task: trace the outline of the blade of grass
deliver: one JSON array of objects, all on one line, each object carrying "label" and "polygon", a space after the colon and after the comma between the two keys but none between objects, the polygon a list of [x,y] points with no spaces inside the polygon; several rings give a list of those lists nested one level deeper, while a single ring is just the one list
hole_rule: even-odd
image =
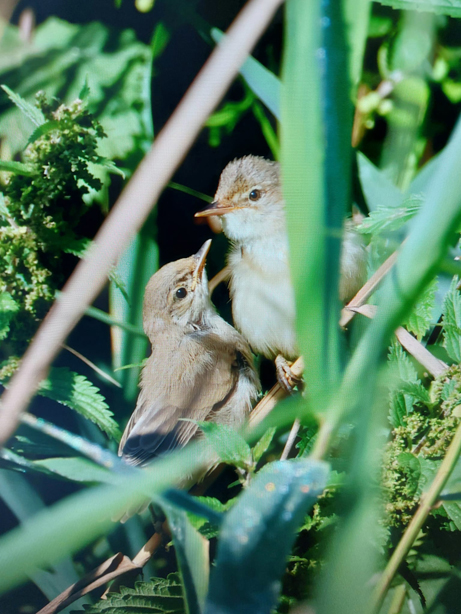
[{"label": "blade of grass", "polygon": [[34,338],[23,359],[21,366],[12,379],[9,388],[2,396],[2,417],[0,435],[0,443],[4,443],[12,434],[17,426],[20,414],[24,411],[39,383],[45,376],[49,366],[70,331],[104,285],[109,270],[143,222],[165,186],[195,139],[204,122],[219,102],[245,59],[266,28],[282,0],[250,0],[230,27],[227,36],[214,51],[148,153],[127,185],[95,238],[94,246],[88,257],[80,262]]}]

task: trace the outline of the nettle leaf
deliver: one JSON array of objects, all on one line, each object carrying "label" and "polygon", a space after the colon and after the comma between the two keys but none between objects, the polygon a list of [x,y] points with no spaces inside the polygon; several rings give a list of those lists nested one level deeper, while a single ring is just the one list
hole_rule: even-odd
[{"label": "nettle leaf", "polygon": [[18,311],[19,307],[10,294],[6,292],[2,292],[0,295],[0,340],[5,339],[9,332],[9,326],[12,319],[15,314]]},{"label": "nettle leaf", "polygon": [[52,368],[48,377],[40,383],[38,394],[52,399],[76,411],[96,424],[102,430],[115,439],[119,439],[120,432],[111,412],[104,398],[97,387],[92,384],[85,376],[73,372],[66,368]]},{"label": "nettle leaf", "polygon": [[196,422],[203,432],[206,438],[222,462],[230,464],[243,469],[248,469],[252,464],[252,460],[251,449],[245,440],[237,431],[226,425],[209,422]]},{"label": "nettle leaf", "polygon": [[4,84],[0,86],[7,94],[10,99],[26,117],[28,117],[37,127],[45,123],[45,118],[41,110],[28,102],[17,93],[10,89],[7,85]]},{"label": "nettle leaf", "polygon": [[429,393],[427,389],[419,382],[403,382],[400,390],[410,396],[415,400],[420,402],[425,405],[429,406],[433,404]]},{"label": "nettle leaf", "polygon": [[458,0],[378,0],[382,5],[390,6],[395,9],[410,10],[424,11],[451,16],[452,17],[461,17],[461,2]]},{"label": "nettle leaf", "polygon": [[444,346],[451,359],[458,363],[461,362],[461,297],[457,287],[459,280],[456,275],[453,279],[448,292],[445,297],[443,304],[443,318],[442,323],[444,331]]},{"label": "nettle leaf", "polygon": [[129,612],[135,614],[139,613],[148,614],[186,614],[182,583],[178,573],[170,573],[167,578],[152,578],[150,582],[135,582],[135,588],[121,587],[120,593],[109,593],[106,598],[93,605],[83,605],[85,614],[125,614]]},{"label": "nettle leaf", "polygon": [[93,243],[93,241],[85,236],[80,238],[76,238],[68,243],[64,248],[63,252],[73,254],[79,258],[83,258],[87,255],[88,251]]},{"label": "nettle leaf", "polygon": [[399,344],[393,343],[390,347],[388,360],[390,375],[389,416],[388,417],[391,424],[394,428],[401,426],[405,423],[405,417],[413,412],[415,402],[420,399],[419,397],[424,395],[424,389],[417,375],[416,369],[405,352]]},{"label": "nettle leaf", "polygon": [[412,195],[406,199],[399,207],[392,207],[380,205],[373,211],[369,215],[358,228],[358,231],[365,234],[379,234],[383,232],[391,232],[397,230],[413,217],[419,211],[424,200],[423,195]]},{"label": "nettle leaf", "polygon": [[270,445],[274,436],[276,431],[276,427],[269,427],[264,434],[255,445],[252,450],[253,459],[255,464],[259,462],[264,453],[266,452]]},{"label": "nettle leaf", "polygon": [[432,323],[435,304],[435,297],[437,289],[437,279],[434,279],[425,289],[404,324],[409,331],[416,335],[417,339],[421,341],[424,336],[430,327]]}]

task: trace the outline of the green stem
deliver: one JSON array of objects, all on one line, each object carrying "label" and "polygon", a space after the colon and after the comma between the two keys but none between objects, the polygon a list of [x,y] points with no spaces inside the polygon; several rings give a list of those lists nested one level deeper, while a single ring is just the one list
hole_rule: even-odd
[{"label": "green stem", "polygon": [[444,459],[428,492],[422,496],[420,505],[407,528],[389,561],[382,575],[373,595],[371,611],[377,613],[391,584],[392,580],[411,548],[426,520],[432,508],[439,496],[454,468],[461,452],[461,424],[460,424],[450,445]]},{"label": "green stem", "polygon": [[125,330],[135,335],[142,336],[146,336],[142,329],[132,325],[115,319],[105,312],[95,307],[90,306],[85,309],[85,315],[91,317],[111,326],[116,326]]},{"label": "green stem", "polygon": [[205,194],[183,185],[175,182],[169,182],[168,187],[185,193],[195,197],[204,201],[207,203],[211,203],[213,199]]}]

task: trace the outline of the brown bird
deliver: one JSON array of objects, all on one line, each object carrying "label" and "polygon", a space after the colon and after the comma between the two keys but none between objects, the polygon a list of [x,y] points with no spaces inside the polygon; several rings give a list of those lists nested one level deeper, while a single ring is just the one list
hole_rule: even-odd
[{"label": "brown bird", "polygon": [[199,436],[201,432],[195,423],[183,419],[221,423],[237,428],[242,425],[259,391],[259,380],[253,365],[252,353],[246,340],[219,316],[210,300],[205,269],[205,260],[211,244],[209,239],[195,255],[166,265],[153,275],[146,287],[143,311],[143,327],[152,344],[152,352],[142,371],[137,404],[120,441],[119,454],[131,465],[144,465],[155,457],[187,444],[191,440]]},{"label": "brown bird", "polygon": [[[283,198],[279,163],[251,155],[230,162],[222,172],[213,203],[195,216],[221,216],[223,229],[231,244],[228,259],[231,272],[230,287],[234,324],[248,341],[255,352],[270,358],[275,358],[278,381],[290,392],[299,380],[292,374],[288,360],[292,360],[299,355],[295,329],[295,305],[294,292],[291,284],[288,254],[288,241],[285,217],[285,203]],[[353,297],[366,279],[366,254],[362,237],[356,232],[352,220],[347,220],[344,227],[340,266],[340,282],[339,293],[341,300],[346,301]]]}]

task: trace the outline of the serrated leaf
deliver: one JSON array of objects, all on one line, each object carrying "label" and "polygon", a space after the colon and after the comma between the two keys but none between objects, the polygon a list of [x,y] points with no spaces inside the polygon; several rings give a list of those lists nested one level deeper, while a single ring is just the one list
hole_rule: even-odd
[{"label": "serrated leaf", "polygon": [[37,171],[31,165],[19,162],[13,161],[8,161],[0,160],[0,171],[2,171],[16,174],[31,177],[36,175]]},{"label": "serrated leaf", "polygon": [[276,431],[276,427],[269,427],[264,434],[255,445],[252,450],[253,459],[255,464],[259,462],[264,453],[266,452],[270,445],[274,436]]},{"label": "serrated leaf", "polygon": [[378,205],[361,224],[357,229],[360,232],[366,234],[379,234],[383,232],[391,232],[397,230],[413,217],[420,209],[424,199],[421,195],[410,195],[399,207]]},{"label": "serrated leaf", "polygon": [[456,289],[459,282],[458,277],[454,277],[449,290],[445,297],[443,304],[443,318],[442,323],[444,331],[444,346],[451,359],[458,363],[461,362],[461,297],[460,292]]},{"label": "serrated leaf", "polygon": [[448,516],[453,522],[458,530],[461,530],[461,507],[459,503],[455,501],[442,501],[442,505]]},{"label": "serrated leaf", "polygon": [[244,438],[236,431],[227,425],[210,422],[203,422],[197,421],[198,425],[203,432],[206,438],[222,462],[230,464],[243,469],[247,469],[252,464],[251,450]]},{"label": "serrated leaf", "polygon": [[425,289],[417,302],[414,306],[404,324],[409,331],[415,335],[420,342],[432,324],[435,305],[435,298],[437,287],[437,279],[434,279]]},{"label": "serrated leaf", "polygon": [[57,120],[50,120],[38,126],[33,132],[29,138],[27,142],[28,145],[31,144],[37,140],[42,136],[54,130],[59,129],[61,123]]},{"label": "serrated leaf", "polygon": [[429,393],[427,389],[419,382],[403,382],[400,391],[409,395],[414,399],[421,402],[425,405],[429,406],[433,404]]},{"label": "serrated leaf", "polygon": [[40,469],[44,469],[51,473],[58,475],[72,481],[87,483],[114,483],[114,476],[109,470],[86,459],[81,457],[72,457],[68,458],[49,458],[41,460],[32,461],[31,465]]},{"label": "serrated leaf", "polygon": [[251,485],[241,493],[236,503],[226,515],[221,531],[215,566],[211,573],[209,590],[204,614],[260,614],[269,612],[276,606],[281,584],[280,579],[286,566],[286,560],[295,538],[295,532],[301,524],[304,516],[324,489],[328,474],[327,463],[307,460],[278,461],[265,466],[253,479]]},{"label": "serrated leaf", "polygon": [[186,614],[181,580],[178,573],[170,573],[167,578],[152,578],[150,582],[135,582],[135,588],[121,587],[120,593],[109,593],[106,599],[100,601],[93,605],[84,605],[84,613],[89,614],[125,614],[129,612],[133,614],[172,614]]},{"label": "serrated leaf", "polygon": [[112,417],[113,413],[109,410],[104,398],[100,393],[99,389],[92,384],[86,377],[73,372],[66,368],[52,368],[48,377],[40,383],[38,394],[52,399],[75,410],[93,422],[109,435],[117,440],[120,436],[120,432],[117,424]]},{"label": "serrated leaf", "polygon": [[6,220],[9,216],[9,212],[6,206],[4,194],[1,191],[0,194],[0,215],[4,217]]},{"label": "serrated leaf", "polygon": [[20,110],[23,114],[27,117],[37,126],[39,126],[45,122],[45,119],[41,110],[28,102],[17,93],[12,90],[6,85],[2,83],[1,87],[7,94],[10,99]]},{"label": "serrated leaf", "polygon": [[419,382],[416,369],[410,360],[407,354],[398,343],[394,343],[390,346],[389,355],[389,365],[392,373],[397,375],[402,382]]},{"label": "serrated leaf", "polygon": [[453,17],[461,17],[461,3],[457,0],[377,0],[381,4],[391,7],[395,9],[408,10],[425,11],[443,15],[447,15]]},{"label": "serrated leaf", "polygon": [[19,307],[10,294],[6,292],[2,292],[0,295],[0,340],[5,339],[9,332],[9,326],[12,319],[15,314],[18,311]]},{"label": "serrated leaf", "polygon": [[405,417],[413,411],[416,398],[412,393],[406,393],[403,388],[406,384],[413,392],[417,391],[422,394],[419,388],[421,384],[418,378],[416,370],[406,353],[399,344],[393,343],[390,348],[389,355],[390,386],[389,409],[389,413],[388,417],[391,424],[394,428],[401,426],[405,423]]}]

